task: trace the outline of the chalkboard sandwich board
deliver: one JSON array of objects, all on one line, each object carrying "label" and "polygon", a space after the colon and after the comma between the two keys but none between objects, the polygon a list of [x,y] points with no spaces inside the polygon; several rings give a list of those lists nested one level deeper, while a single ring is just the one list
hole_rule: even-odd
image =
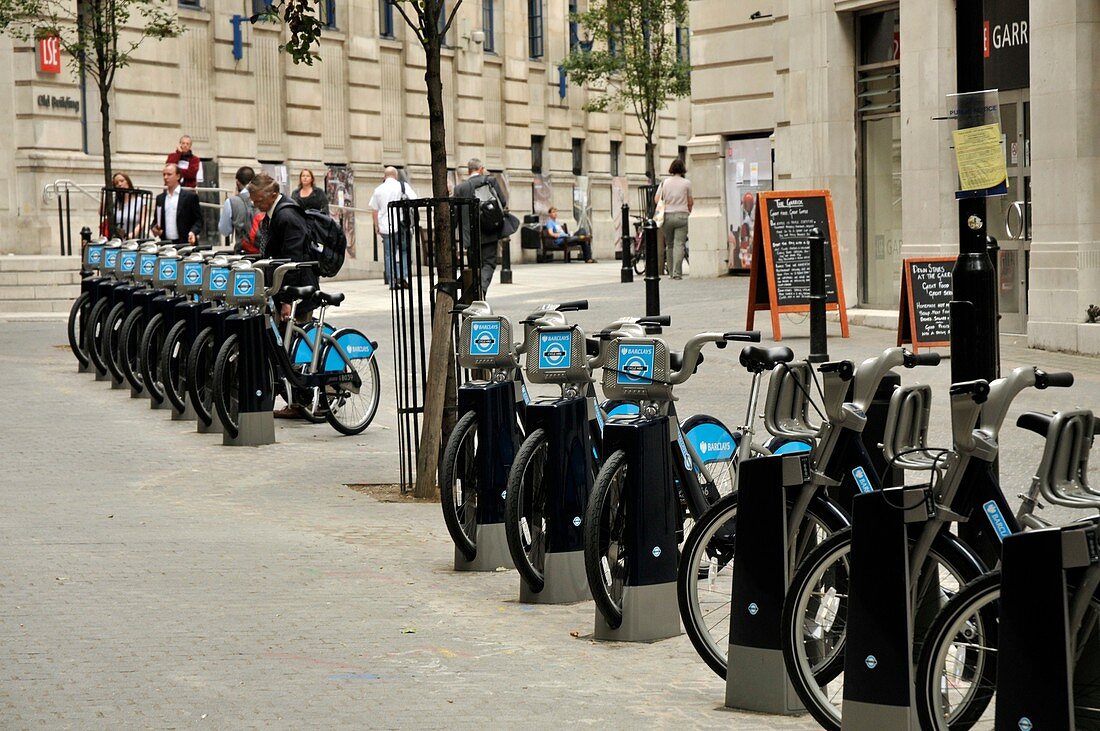
[{"label": "chalkboard sandwich board", "polygon": [[816,228],[826,240],[827,252],[825,257],[827,310],[839,311],[843,338],[849,336],[849,331],[831,194],[826,190],[760,192],[756,206],[747,319],[747,328],[752,330],[756,311],[770,310],[774,341],[782,340],[778,314],[809,312],[810,278],[810,232]]},{"label": "chalkboard sandwich board", "polygon": [[900,298],[897,345],[911,344],[913,352],[919,352],[919,348],[946,347],[950,345],[950,317],[949,304],[953,296],[952,273],[955,257],[905,258],[902,265],[902,281]]}]

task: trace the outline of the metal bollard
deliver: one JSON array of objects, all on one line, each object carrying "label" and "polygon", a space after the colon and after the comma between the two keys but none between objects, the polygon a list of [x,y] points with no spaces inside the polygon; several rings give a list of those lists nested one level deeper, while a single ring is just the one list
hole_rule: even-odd
[{"label": "metal bollard", "polygon": [[510,237],[501,240],[501,261],[500,284],[509,284],[513,283],[510,256]]},{"label": "metal bollard", "polygon": [[621,270],[621,283],[633,283],[633,264],[632,260],[633,238],[630,234],[629,205],[624,203],[621,209],[621,229],[622,233],[621,240],[622,265]]},{"label": "metal bollard", "polygon": [[651,219],[647,219],[643,225],[643,233],[646,249],[646,270],[645,274],[646,294],[646,316],[656,316],[660,314],[660,298],[659,289],[660,273],[659,269],[657,231],[656,223]]},{"label": "metal bollard", "polygon": [[814,227],[809,234],[810,256],[810,293],[809,297],[810,315],[810,353],[807,360],[812,363],[823,363],[829,360],[827,345],[826,314],[827,294],[826,296],[825,241],[820,229]]}]

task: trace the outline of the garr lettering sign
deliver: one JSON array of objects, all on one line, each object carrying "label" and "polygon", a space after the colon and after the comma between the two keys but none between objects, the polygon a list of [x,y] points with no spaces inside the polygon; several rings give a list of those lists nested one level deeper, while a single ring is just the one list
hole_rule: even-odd
[{"label": "garr lettering sign", "polygon": [[1005,91],[1029,87],[1029,0],[984,0],[984,14],[983,39],[985,88]]}]

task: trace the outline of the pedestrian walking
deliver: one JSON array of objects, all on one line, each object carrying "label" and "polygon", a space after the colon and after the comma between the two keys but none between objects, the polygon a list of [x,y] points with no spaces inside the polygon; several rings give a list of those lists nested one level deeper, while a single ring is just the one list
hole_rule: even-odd
[{"label": "pedestrian walking", "polygon": [[399,172],[395,167],[389,166],[384,169],[384,180],[373,192],[368,207],[372,212],[375,232],[383,238],[384,262],[384,282],[393,289],[408,288],[408,264],[410,256],[411,231],[407,225],[396,231],[391,229],[389,206],[394,201],[416,198],[417,194],[409,184],[399,178]]},{"label": "pedestrian walking", "polygon": [[195,192],[184,188],[181,184],[180,170],[176,164],[170,163],[164,166],[162,174],[166,189],[155,198],[153,234],[164,241],[175,244],[185,243],[192,245],[196,244],[202,231],[202,219],[198,197]]},{"label": "pedestrian walking", "polygon": [[694,202],[691,192],[691,183],[686,177],[686,168],[683,161],[677,157],[670,166],[669,175],[659,186],[654,200],[657,205],[664,205],[664,220],[661,228],[665,241],[665,257],[672,280],[682,279],[682,267],[688,231],[688,217],[693,208]]},{"label": "pedestrian walking", "polygon": [[236,193],[228,197],[224,203],[219,217],[218,230],[220,235],[226,237],[232,236],[234,241],[234,250],[240,254],[243,250],[244,242],[248,239],[253,218],[256,214],[256,210],[251,200],[247,187],[256,174],[251,166],[241,166],[235,174],[235,183]]},{"label": "pedestrian walking", "polygon": [[184,187],[193,189],[197,187],[198,182],[202,182],[203,178],[201,160],[192,152],[192,137],[183,134],[179,141],[177,149],[167,156],[166,163],[177,165],[180,173],[181,183]]},{"label": "pedestrian walking", "polygon": [[[468,178],[455,187],[454,196],[458,198],[475,198],[479,200],[480,216],[481,289],[482,297],[486,295],[498,262],[498,247],[501,239],[511,235],[518,227],[518,221],[507,212],[507,200],[501,191],[495,178],[488,174],[482,162],[475,157],[468,161]],[[464,247],[470,244],[463,230],[462,231]]]},{"label": "pedestrian walking", "polygon": [[329,204],[326,193],[323,189],[315,187],[315,180],[313,172],[307,168],[300,171],[298,188],[292,192],[291,196],[303,210],[318,210],[327,213]]},{"label": "pedestrian walking", "polygon": [[[304,212],[295,200],[281,194],[278,182],[266,173],[262,172],[255,175],[247,187],[252,202],[256,209],[266,214],[260,224],[257,236],[265,242],[262,251],[265,257],[276,259],[288,259],[295,262],[314,261],[308,248],[310,237],[309,225]],[[318,278],[315,270],[311,268],[289,271],[284,278],[284,286],[318,286]],[[275,299],[279,307],[279,320],[286,321],[290,312],[290,299],[276,294]],[[298,319],[304,321],[308,320],[311,310],[299,305]]]}]

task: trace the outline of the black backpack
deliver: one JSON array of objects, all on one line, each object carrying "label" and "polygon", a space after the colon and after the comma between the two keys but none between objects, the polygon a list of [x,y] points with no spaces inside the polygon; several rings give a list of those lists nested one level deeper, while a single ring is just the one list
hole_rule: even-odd
[{"label": "black backpack", "polygon": [[347,245],[347,238],[340,224],[327,213],[314,209],[304,211],[310,234],[310,253],[314,260],[318,262],[318,274],[323,277],[334,277],[340,270],[344,262]]},{"label": "black backpack", "polygon": [[504,221],[504,210],[494,188],[486,176],[474,189],[473,194],[479,200],[480,220],[481,232],[495,234],[502,229]]}]

